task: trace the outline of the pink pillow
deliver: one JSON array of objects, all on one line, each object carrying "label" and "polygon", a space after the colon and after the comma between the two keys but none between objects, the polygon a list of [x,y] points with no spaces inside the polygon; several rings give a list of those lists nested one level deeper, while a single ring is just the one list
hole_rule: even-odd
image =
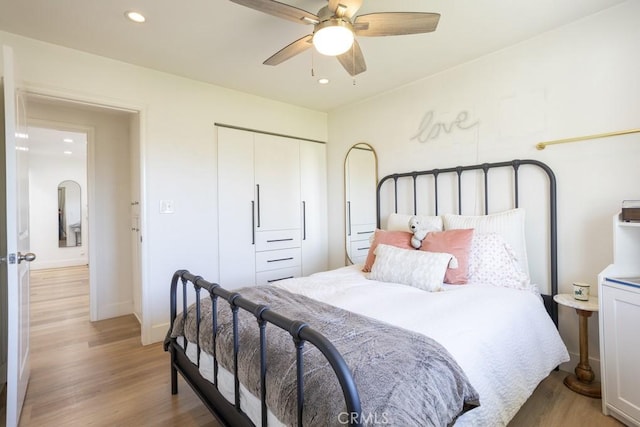
[{"label": "pink pillow", "polygon": [[371,245],[362,271],[365,272],[370,272],[375,260],[375,250],[380,243],[406,249],[414,249],[411,245],[410,241],[413,234],[405,231],[388,231],[376,229],[373,241]]},{"label": "pink pillow", "polygon": [[458,264],[458,268],[448,268],[445,274],[444,282],[451,284],[466,284],[468,280],[469,268],[469,254],[473,236],[474,229],[456,229],[439,232],[429,232],[423,241],[420,249],[424,251],[448,253],[456,257]]}]

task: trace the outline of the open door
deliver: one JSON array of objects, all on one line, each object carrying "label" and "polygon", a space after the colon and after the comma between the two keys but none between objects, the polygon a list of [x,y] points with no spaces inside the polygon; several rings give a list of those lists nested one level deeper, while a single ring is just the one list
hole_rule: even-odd
[{"label": "open door", "polygon": [[19,100],[16,92],[14,71],[13,52],[10,47],[3,46],[3,73],[2,90],[4,101],[4,130],[1,141],[5,164],[4,185],[0,186],[0,198],[5,200],[3,212],[0,216],[0,227],[3,243],[0,257],[2,264],[0,283],[6,290],[7,314],[6,320],[7,326],[7,386],[6,423],[7,427],[14,427],[18,425],[28,383],[30,370],[29,359],[29,261],[35,260],[35,255],[28,253],[29,245],[28,152],[27,139],[19,137],[26,135],[21,127],[26,125],[26,116],[24,108],[24,99]]}]

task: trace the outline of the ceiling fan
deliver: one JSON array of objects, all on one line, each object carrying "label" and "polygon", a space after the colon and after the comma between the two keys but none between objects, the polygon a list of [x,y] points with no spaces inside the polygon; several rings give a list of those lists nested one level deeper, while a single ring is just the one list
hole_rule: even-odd
[{"label": "ceiling fan", "polygon": [[367,70],[363,54],[355,36],[384,36],[426,33],[435,31],[441,14],[435,13],[411,12],[380,12],[355,16],[362,4],[363,0],[328,0],[328,4],[320,9],[316,15],[299,8],[273,0],[231,0],[232,2],[284,19],[302,24],[314,26],[313,32],[291,43],[264,61],[265,65],[277,65],[305,51],[313,46],[322,54],[335,56],[348,73],[354,76]]}]

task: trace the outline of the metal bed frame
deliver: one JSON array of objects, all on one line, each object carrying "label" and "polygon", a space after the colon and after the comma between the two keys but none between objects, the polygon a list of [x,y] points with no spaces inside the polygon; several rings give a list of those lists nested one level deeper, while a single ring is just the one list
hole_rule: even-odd
[{"label": "metal bed frame", "polygon": [[[164,341],[164,349],[171,354],[171,393],[178,394],[178,371],[210,411],[222,424],[232,426],[254,426],[252,422],[242,410],[240,399],[240,383],[238,377],[238,353],[240,345],[238,335],[238,311],[243,310],[255,316],[260,335],[261,425],[267,426],[266,385],[266,349],[267,343],[265,329],[267,323],[274,325],[290,334],[296,350],[297,376],[297,413],[298,425],[302,427],[302,416],[304,409],[304,395],[303,370],[304,364],[303,349],[306,341],[319,349],[323,354],[335,373],[343,392],[349,425],[360,426],[362,415],[358,391],[349,368],[339,352],[328,339],[305,323],[285,317],[263,305],[245,299],[238,293],[227,290],[185,270],[179,270],[173,275],[170,292],[170,328]],[[435,181],[434,195],[436,215],[438,211],[438,175],[450,173],[458,174],[458,213],[462,211],[462,191],[461,176],[464,171],[479,170],[484,171],[485,214],[488,213],[488,177],[490,169],[508,167],[514,169],[515,206],[518,207],[518,170],[521,165],[534,165],[544,170],[549,179],[550,243],[550,265],[551,295],[543,295],[546,309],[557,327],[557,308],[552,298],[557,292],[557,230],[556,207],[556,183],[554,174],[548,166],[536,160],[514,160],[509,162],[493,163],[388,175],[380,180],[377,187],[377,224],[379,228],[381,219],[380,192],[386,182],[394,182],[395,210],[398,211],[398,179],[413,178],[414,215],[417,209],[417,176],[432,175]],[[199,373],[200,355],[199,337],[197,343],[197,364],[192,363],[186,355],[186,339],[184,349],[171,334],[178,312],[178,288],[181,284],[182,316],[186,317],[189,288],[195,293],[196,323],[198,332],[201,320],[200,305],[202,289],[212,300],[214,383],[203,378]],[[218,389],[218,364],[215,351],[217,324],[217,307],[220,302],[227,304],[232,312],[233,330],[233,348],[234,402],[228,402]]]}]

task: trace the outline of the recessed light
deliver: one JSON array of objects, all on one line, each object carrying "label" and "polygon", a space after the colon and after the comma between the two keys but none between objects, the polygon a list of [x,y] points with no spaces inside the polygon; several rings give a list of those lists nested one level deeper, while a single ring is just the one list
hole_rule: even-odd
[{"label": "recessed light", "polygon": [[329,83],[329,79],[327,78],[320,78],[319,80],[318,78],[318,83],[322,85],[325,85]]},{"label": "recessed light", "polygon": [[125,11],[125,16],[130,20],[137,23],[143,23],[147,20],[146,19],[141,13],[133,11],[127,11],[126,13]]},{"label": "recessed light", "polygon": [[17,146],[15,147],[17,151],[22,151],[27,152],[29,151],[29,147],[21,146]]},{"label": "recessed light", "polygon": [[71,155],[72,153],[72,151],[67,150],[62,153],[66,155]]},{"label": "recessed light", "polygon": [[16,138],[21,139],[29,139],[29,135],[27,133],[17,132],[16,131],[15,136]]},{"label": "recessed light", "polygon": [[63,142],[68,143],[73,143],[73,139],[69,138],[65,138],[64,137]]}]

